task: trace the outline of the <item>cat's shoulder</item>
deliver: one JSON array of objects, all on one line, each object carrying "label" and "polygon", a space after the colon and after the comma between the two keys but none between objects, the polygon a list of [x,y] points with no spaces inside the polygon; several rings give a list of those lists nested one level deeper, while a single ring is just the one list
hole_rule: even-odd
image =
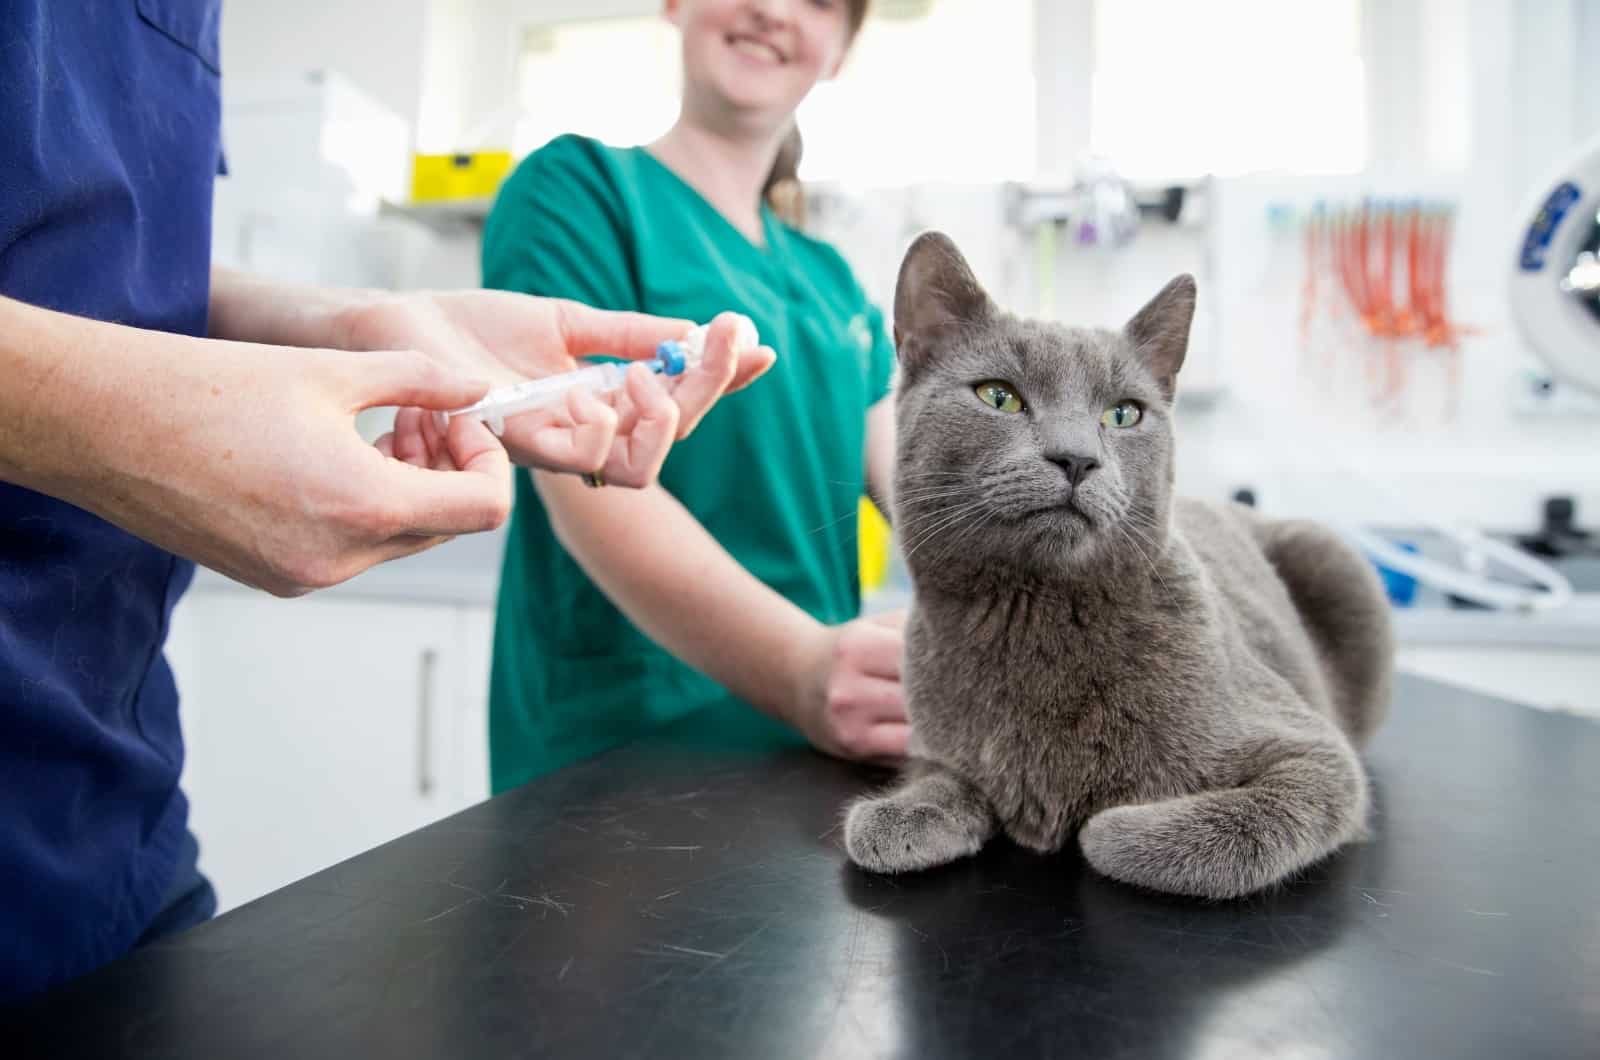
[{"label": "cat's shoulder", "polygon": [[1223,502],[1184,497],[1174,499],[1173,531],[1200,560],[1212,577],[1227,580],[1259,578],[1266,573],[1268,558],[1262,544],[1271,521],[1250,507],[1230,501]]},{"label": "cat's shoulder", "polygon": [[1265,522],[1264,518],[1252,508],[1232,501],[1216,501],[1192,497],[1180,496],[1174,499],[1173,519],[1176,525],[1189,538],[1213,539],[1218,538],[1235,538],[1241,535],[1250,536]]}]

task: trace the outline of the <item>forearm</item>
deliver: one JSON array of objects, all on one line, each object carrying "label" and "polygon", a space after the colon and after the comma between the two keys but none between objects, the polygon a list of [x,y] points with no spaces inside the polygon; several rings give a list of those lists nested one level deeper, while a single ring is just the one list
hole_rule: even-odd
[{"label": "forearm", "polygon": [[802,706],[824,626],[752,575],[719,545],[689,511],[658,485],[644,490],[590,489],[571,477],[538,473],[534,477],[559,539],[588,575],[635,625],[680,660],[717,681],[740,698],[775,718],[794,722]]},{"label": "forearm", "polygon": [[896,456],[896,427],[894,415],[894,398],[890,394],[868,409],[867,422],[866,451],[864,455],[865,473],[868,494],[885,518],[893,521],[893,481]]},{"label": "forearm", "polygon": [[130,386],[149,387],[159,385],[149,368],[159,360],[161,345],[194,341],[44,310],[0,297],[0,402],[0,479],[84,506],[94,491],[94,482],[103,476],[108,459],[124,449],[113,437],[122,423],[118,395]]},{"label": "forearm", "polygon": [[212,267],[209,329],[211,337],[284,346],[342,349],[355,349],[348,322],[351,312],[388,296],[385,292],[350,288],[332,288],[280,282],[220,267]]}]

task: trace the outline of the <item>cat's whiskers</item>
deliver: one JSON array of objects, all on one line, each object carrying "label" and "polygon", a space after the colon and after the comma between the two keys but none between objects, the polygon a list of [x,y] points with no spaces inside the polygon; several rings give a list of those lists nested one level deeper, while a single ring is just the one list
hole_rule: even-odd
[{"label": "cat's whiskers", "polygon": [[950,542],[930,561],[934,566],[938,566],[953,549],[967,538],[982,533],[984,529],[1000,515],[1000,509],[990,508],[965,525],[950,529]]},{"label": "cat's whiskers", "polygon": [[1123,524],[1139,532],[1141,539],[1153,549],[1159,552],[1165,548],[1165,542],[1168,536],[1169,528],[1164,522],[1152,520],[1148,521],[1136,517],[1131,510],[1123,519]]},{"label": "cat's whiskers", "polygon": [[971,479],[976,477],[972,472],[966,471],[935,470],[930,471],[907,473],[896,473],[896,485],[911,482],[916,482],[931,479]]},{"label": "cat's whiskers", "polygon": [[906,495],[928,490],[972,488],[972,483],[964,481],[949,480],[917,483],[896,483],[896,489],[897,495]]},{"label": "cat's whiskers", "polygon": [[[921,492],[909,491],[904,494],[895,494],[896,504],[923,502],[948,496],[957,496],[969,491],[965,488],[954,487],[947,489],[940,487],[928,486]],[[842,514],[810,530],[810,534],[820,533],[858,515],[858,507],[850,504]]]},{"label": "cat's whiskers", "polygon": [[[941,511],[935,517],[937,521],[923,527],[918,527],[914,534],[908,534],[904,556],[907,563],[926,544],[965,517],[979,513],[988,505],[987,499],[981,497],[964,504],[955,505]],[[913,535],[916,539],[913,543],[910,539]]]},{"label": "cat's whiskers", "polygon": [[1111,523],[1127,542],[1142,556],[1149,567],[1151,573],[1161,585],[1165,593],[1170,596],[1171,590],[1158,570],[1154,561],[1134,537],[1128,528],[1120,523]]},{"label": "cat's whiskers", "polygon": [[[929,562],[928,570],[939,569],[948,555],[959,546],[970,539],[972,533],[979,531],[996,517],[996,513],[991,509],[971,513],[959,523],[948,528],[948,532],[940,535],[941,538],[947,538],[947,542]],[[928,542],[925,542],[917,547],[920,551]]]},{"label": "cat's whiskers", "polygon": [[966,503],[947,507],[932,515],[928,523],[915,527],[908,531],[904,545],[907,555],[911,554],[924,543],[963,515],[978,509],[985,503],[979,499]]},{"label": "cat's whiskers", "polygon": [[972,492],[968,486],[945,488],[927,488],[919,492],[914,492],[898,495],[896,499],[900,504],[919,503],[951,497],[967,495]]}]

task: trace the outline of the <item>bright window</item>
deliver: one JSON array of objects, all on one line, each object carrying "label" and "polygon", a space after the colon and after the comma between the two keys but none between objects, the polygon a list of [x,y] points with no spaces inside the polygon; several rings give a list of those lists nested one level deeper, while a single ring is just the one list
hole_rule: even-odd
[{"label": "bright window", "polygon": [[[525,33],[518,66],[519,115],[511,147],[518,156],[530,152],[561,133],[578,132],[615,145],[632,145],[653,140],[673,124],[679,109],[681,66],[678,32],[659,15],[579,20],[529,28]],[[622,91],[618,78],[625,79],[629,90]]]},{"label": "bright window", "polygon": [[[807,146],[801,174],[807,179],[882,185],[931,180],[971,181],[1028,178],[1036,168],[1031,0],[906,0],[884,4],[862,29],[838,81],[819,85],[797,115]],[[577,131],[620,146],[648,141],[663,133],[677,116],[682,77],[678,32],[659,15],[579,20],[532,27],[525,35],[517,69],[520,112],[512,149],[522,155],[564,132]],[[618,71],[624,71],[630,91],[618,91]]]},{"label": "bright window", "polygon": [[1037,166],[1032,0],[932,0],[931,4],[903,3],[878,6],[907,11],[902,17],[871,17],[863,28],[838,80],[818,86],[800,109],[798,119],[807,146],[800,173],[806,180],[835,180],[864,185],[887,185],[936,180],[966,182],[1031,178]]},{"label": "bright window", "polygon": [[[1094,0],[1089,147],[1132,179],[1158,181],[1269,170],[1321,173],[1356,172],[1366,163],[1365,92],[1359,0]],[[1037,169],[1034,0],[878,0],[837,81],[820,85],[800,108],[799,121],[807,142],[802,177],[866,185],[1030,179]],[[561,22],[527,29],[517,69],[520,110],[512,148],[523,154],[562,132],[579,131],[619,145],[650,141],[676,119],[681,78],[678,32],[658,14]]]},{"label": "bright window", "polygon": [[1095,9],[1095,69],[1092,82],[1091,147],[1130,178],[1155,181],[1272,170],[1318,173],[1356,173],[1365,163],[1364,71],[1361,57],[1360,0],[1098,0]]}]

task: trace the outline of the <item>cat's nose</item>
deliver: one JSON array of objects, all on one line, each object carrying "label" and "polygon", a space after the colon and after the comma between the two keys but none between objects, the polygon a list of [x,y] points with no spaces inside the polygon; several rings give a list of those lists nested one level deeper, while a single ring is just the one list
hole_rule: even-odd
[{"label": "cat's nose", "polygon": [[1095,457],[1071,453],[1049,456],[1048,459],[1062,469],[1071,485],[1075,488],[1094,470],[1101,465]]}]

